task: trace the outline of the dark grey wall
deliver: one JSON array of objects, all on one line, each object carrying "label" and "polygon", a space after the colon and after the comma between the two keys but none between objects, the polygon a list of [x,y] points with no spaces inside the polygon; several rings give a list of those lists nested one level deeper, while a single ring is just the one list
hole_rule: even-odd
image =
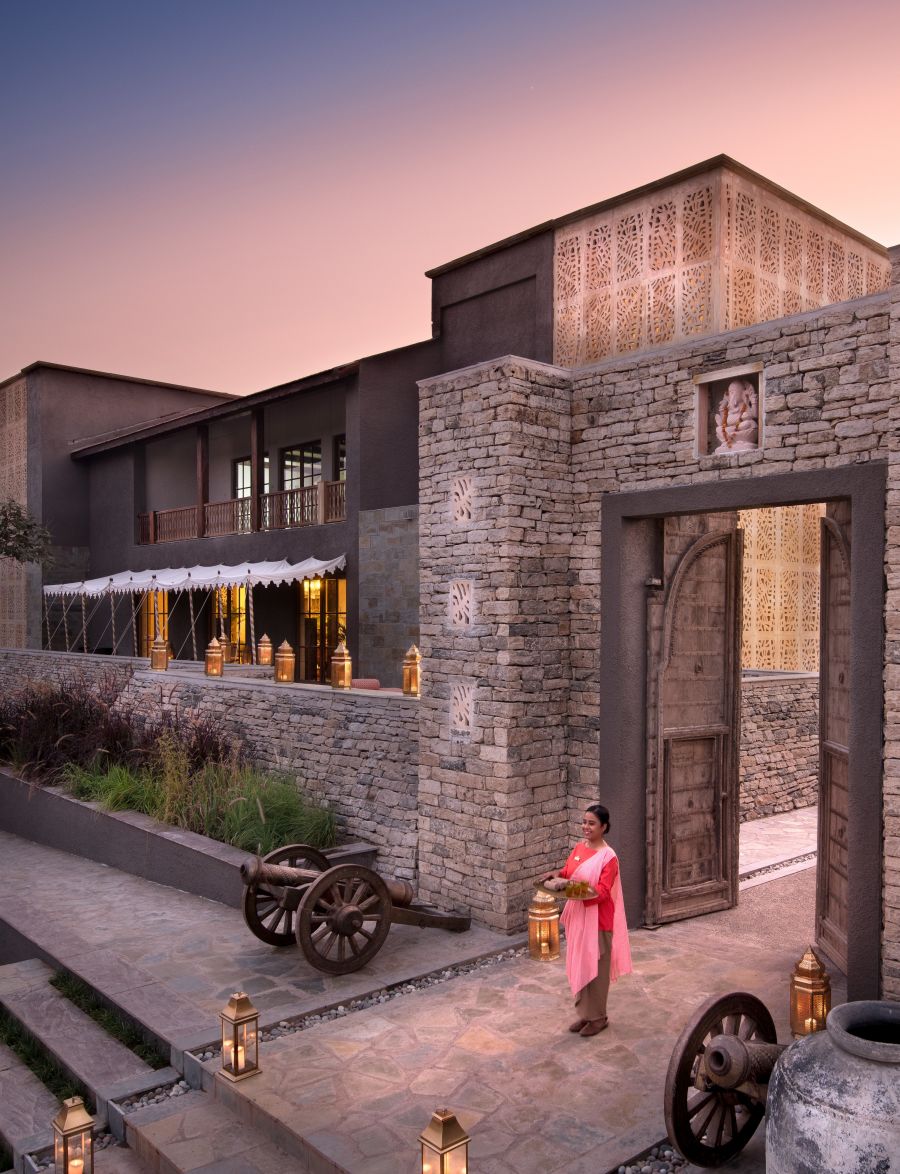
[{"label": "dark grey wall", "polygon": [[162,437],[143,446],[144,473],[145,479],[143,496],[144,510],[158,510],[171,509],[194,504],[196,500],[195,430],[191,428]]}]

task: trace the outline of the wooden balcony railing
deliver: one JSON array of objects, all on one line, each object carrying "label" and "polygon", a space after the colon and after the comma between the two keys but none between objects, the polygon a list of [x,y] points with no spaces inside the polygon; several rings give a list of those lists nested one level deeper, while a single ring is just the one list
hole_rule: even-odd
[{"label": "wooden balcony railing", "polygon": [[[300,527],[342,521],[346,516],[346,482],[334,481],[303,488],[260,495],[260,528],[264,530]],[[197,505],[181,508],[138,514],[137,539],[139,545],[198,538]],[[204,505],[204,536],[212,537],[251,532],[252,526],[250,497],[221,501]]]}]

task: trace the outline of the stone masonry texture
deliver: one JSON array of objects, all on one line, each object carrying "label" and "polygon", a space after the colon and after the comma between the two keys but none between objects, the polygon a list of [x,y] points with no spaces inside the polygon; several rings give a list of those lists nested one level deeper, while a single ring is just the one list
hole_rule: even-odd
[{"label": "stone masonry texture", "polygon": [[361,512],[359,518],[359,643],[365,657],[356,676],[376,678],[386,687],[401,687],[403,657],[410,646],[419,641],[419,619],[418,510],[414,505]]},{"label": "stone masonry texture", "polygon": [[818,796],[818,768],[819,694],[817,674],[802,675],[745,677],[741,685],[740,802],[740,818],[743,822],[816,804]]}]

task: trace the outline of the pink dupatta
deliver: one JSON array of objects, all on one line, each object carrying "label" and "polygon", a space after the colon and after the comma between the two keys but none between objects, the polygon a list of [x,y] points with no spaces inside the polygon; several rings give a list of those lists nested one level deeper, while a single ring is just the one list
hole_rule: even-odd
[{"label": "pink dupatta", "polygon": [[[597,905],[589,905],[579,900],[568,900],[560,917],[566,933],[566,972],[574,996],[598,975],[599,956],[599,914]],[[632,972],[632,962],[620,879],[618,873],[611,888],[614,912],[610,965],[610,979],[615,982],[619,976]],[[608,844],[578,865],[570,879],[586,882],[596,889],[604,866],[617,855]]]}]

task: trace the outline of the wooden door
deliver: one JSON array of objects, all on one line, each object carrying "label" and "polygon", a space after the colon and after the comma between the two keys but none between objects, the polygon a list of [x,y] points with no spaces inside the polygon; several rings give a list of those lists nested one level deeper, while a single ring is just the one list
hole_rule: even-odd
[{"label": "wooden door", "polygon": [[816,911],[816,943],[845,974],[847,969],[848,854],[847,834],[848,824],[850,637],[850,507],[848,502],[829,503],[821,523],[820,581],[821,585],[819,789],[819,812]]},{"label": "wooden door", "polygon": [[[741,598],[741,533],[729,521],[734,515],[710,515],[703,519],[667,519],[666,549],[669,554],[665,592],[648,602],[648,726],[647,885],[646,924],[651,925],[732,907],[737,901]],[[672,559],[672,531],[681,530],[680,557]],[[683,535],[686,520],[694,525],[694,534]]]}]

